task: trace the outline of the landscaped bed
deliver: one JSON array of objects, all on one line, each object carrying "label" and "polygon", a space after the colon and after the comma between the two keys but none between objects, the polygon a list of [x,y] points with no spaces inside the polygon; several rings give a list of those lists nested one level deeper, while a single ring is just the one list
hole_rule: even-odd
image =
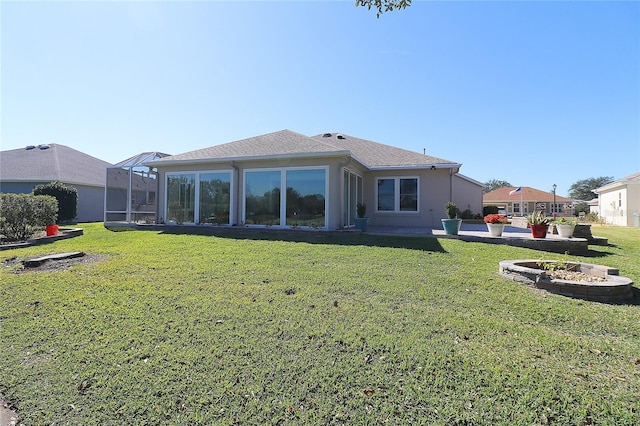
[{"label": "landscaped bed", "polygon": [[[212,236],[167,234],[149,231],[107,231],[99,224],[82,225],[84,235],[51,244],[0,252],[0,392],[14,407],[25,424],[402,424],[596,424],[635,425],[640,418],[640,330],[638,297],[626,304],[608,305],[535,292],[494,272],[500,260],[536,258],[540,253],[530,249],[445,239],[328,234]],[[607,264],[637,282],[640,278],[638,229],[598,228],[615,246],[599,247],[577,261]],[[20,261],[43,254],[81,251],[96,258],[60,269],[16,273]]]}]

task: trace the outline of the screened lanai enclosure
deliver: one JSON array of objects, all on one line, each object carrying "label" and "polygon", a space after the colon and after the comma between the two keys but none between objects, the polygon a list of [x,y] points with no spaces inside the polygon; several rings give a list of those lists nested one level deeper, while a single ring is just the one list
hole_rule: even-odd
[{"label": "screened lanai enclosure", "polygon": [[105,199],[105,223],[156,223],[158,180],[157,172],[152,168],[143,164],[170,155],[157,152],[144,152],[107,168]]}]

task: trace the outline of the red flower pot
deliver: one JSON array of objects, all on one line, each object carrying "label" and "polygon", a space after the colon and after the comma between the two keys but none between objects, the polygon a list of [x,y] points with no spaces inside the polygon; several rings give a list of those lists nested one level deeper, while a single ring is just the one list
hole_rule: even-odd
[{"label": "red flower pot", "polygon": [[548,224],[535,225],[531,224],[530,227],[532,234],[533,238],[546,238],[547,230],[548,232]]},{"label": "red flower pot", "polygon": [[52,236],[57,234],[58,232],[58,225],[50,225],[46,226],[46,235],[48,236]]}]

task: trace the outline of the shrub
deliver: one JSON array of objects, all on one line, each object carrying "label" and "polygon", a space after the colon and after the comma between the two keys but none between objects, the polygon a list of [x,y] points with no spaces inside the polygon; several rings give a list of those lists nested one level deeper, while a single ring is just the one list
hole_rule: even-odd
[{"label": "shrub", "polygon": [[466,209],[460,214],[460,218],[463,219],[473,219],[474,216],[470,209]]},{"label": "shrub", "polygon": [[36,186],[33,191],[33,195],[49,195],[55,197],[58,201],[58,218],[60,222],[69,222],[75,219],[77,215],[77,189],[73,187],[59,182],[55,181],[50,183]]},{"label": "shrub", "polygon": [[58,206],[58,202],[54,196],[42,195],[35,196],[31,194],[0,194],[0,232],[4,237],[4,239],[11,242],[18,241],[23,241],[33,236],[35,232],[42,229],[47,225],[55,223],[57,216]]},{"label": "shrub", "polygon": [[484,206],[483,209],[483,216],[486,216],[490,214],[498,214],[499,210],[498,206]]}]

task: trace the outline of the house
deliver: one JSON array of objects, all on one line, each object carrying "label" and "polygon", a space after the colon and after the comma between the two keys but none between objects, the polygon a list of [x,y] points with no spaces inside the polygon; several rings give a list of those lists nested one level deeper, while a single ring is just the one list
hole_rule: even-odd
[{"label": "house", "polygon": [[461,164],[435,157],[338,133],[326,133],[310,137],[288,130],[275,132],[150,161],[146,165],[157,169],[159,186],[157,216],[161,223],[236,225],[288,228],[340,229],[353,226],[357,203],[366,203],[370,226],[440,226],[440,219],[445,217],[444,205],[451,199],[464,209],[480,214],[482,206],[482,184],[458,173]]},{"label": "house", "polygon": [[21,149],[8,150],[0,152],[0,193],[31,193],[34,187],[38,185],[58,181],[76,188],[78,195],[77,214],[76,221],[81,222],[103,221],[104,211],[104,201],[106,169],[111,164],[66,146],[58,144],[43,144],[36,146],[31,145]]},{"label": "house", "polygon": [[598,196],[598,216],[607,223],[621,226],[640,227],[640,173],[636,173],[598,188],[594,191]]},{"label": "house", "polygon": [[549,215],[573,215],[572,200],[568,198],[560,196],[551,192],[542,191],[531,187],[502,187],[483,195],[483,206],[496,206],[500,210],[504,210],[505,214],[517,216],[524,216],[537,211],[541,211],[545,212]]}]

